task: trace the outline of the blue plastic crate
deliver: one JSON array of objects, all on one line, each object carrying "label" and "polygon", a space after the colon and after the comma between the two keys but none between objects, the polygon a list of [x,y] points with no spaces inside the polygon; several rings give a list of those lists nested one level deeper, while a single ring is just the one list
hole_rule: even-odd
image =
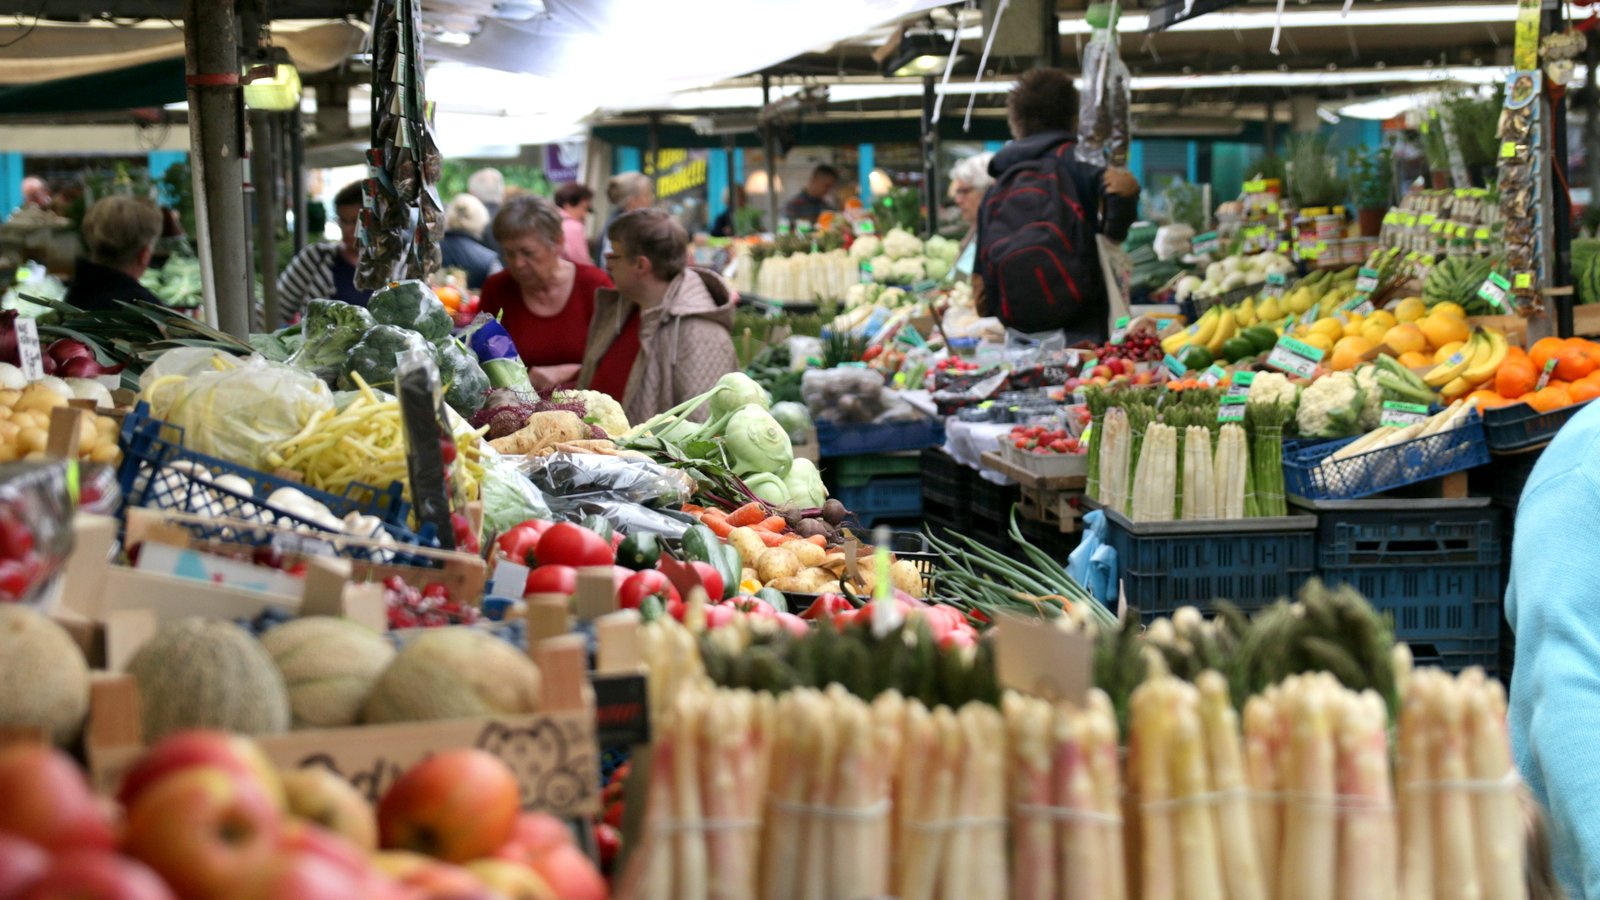
[{"label": "blue plastic crate", "polygon": [[1496,453],[1513,453],[1547,444],[1566,423],[1587,405],[1587,401],[1546,412],[1539,412],[1525,402],[1486,410],[1483,415],[1488,449]]},{"label": "blue plastic crate", "polygon": [[826,457],[914,450],[919,450],[942,444],[944,439],[942,422],[932,419],[920,419],[908,422],[839,424],[820,419],[816,423],[820,456]]},{"label": "blue plastic crate", "polygon": [[1467,638],[1463,639],[1443,639],[1402,641],[1410,647],[1415,665],[1441,668],[1452,673],[1458,673],[1467,668],[1475,666],[1482,668],[1487,676],[1509,680],[1510,670],[1506,666],[1507,659],[1500,654],[1500,640],[1487,638]]},{"label": "blue plastic crate", "polygon": [[1503,550],[1501,514],[1485,497],[1467,499],[1338,501],[1301,504],[1318,514],[1318,569],[1335,569],[1366,566],[1458,565],[1500,565]]},{"label": "blue plastic crate", "polygon": [[865,527],[870,527],[883,520],[920,518],[922,511],[922,487],[920,476],[884,476],[872,480],[863,485],[839,487],[833,494]]},{"label": "blue plastic crate", "polygon": [[[117,473],[124,501],[123,515],[128,507],[170,510],[219,518],[268,523],[301,533],[300,545],[313,542],[338,555],[360,559],[371,559],[373,552],[336,540],[340,533],[265,503],[265,498],[279,488],[292,488],[325,505],[337,518],[357,513],[376,517],[383,522],[383,530],[396,541],[396,549],[383,551],[385,560],[411,564],[432,565],[404,554],[405,545],[425,543],[404,527],[408,509],[398,482],[383,490],[356,483],[339,496],[291,480],[254,470],[183,447],[183,428],[149,417],[147,405],[142,403],[124,420],[120,438],[124,456]],[[274,532],[195,523],[185,525],[198,539],[257,545],[273,543]],[[214,478],[230,474],[244,479],[252,487],[250,494],[215,485]],[[204,467],[209,477],[196,476],[197,467]]]},{"label": "blue plastic crate", "polygon": [[1339,500],[1356,499],[1418,483],[1485,464],[1489,459],[1482,418],[1473,411],[1464,423],[1445,431],[1324,464],[1326,458],[1352,440],[1326,442],[1286,453],[1283,464],[1286,489],[1288,495],[1313,500]]},{"label": "blue plastic crate", "polygon": [[1129,605],[1139,610],[1144,623],[1170,614],[1188,604],[1209,612],[1213,600],[1226,599],[1247,613],[1263,608],[1279,598],[1293,595],[1315,572],[1315,516],[1304,515],[1207,523],[1187,522],[1133,523],[1118,513],[1108,512],[1108,544],[1116,550],[1119,575]]}]

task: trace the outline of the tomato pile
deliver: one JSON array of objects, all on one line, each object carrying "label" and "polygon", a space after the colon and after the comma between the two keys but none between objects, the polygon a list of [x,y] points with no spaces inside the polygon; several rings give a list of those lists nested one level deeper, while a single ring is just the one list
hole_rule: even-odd
[{"label": "tomato pile", "polygon": [[1063,454],[1087,454],[1087,448],[1076,438],[1063,429],[1049,429],[1042,426],[1017,426],[1010,431],[1010,438],[1015,449],[1038,454],[1056,453]]}]

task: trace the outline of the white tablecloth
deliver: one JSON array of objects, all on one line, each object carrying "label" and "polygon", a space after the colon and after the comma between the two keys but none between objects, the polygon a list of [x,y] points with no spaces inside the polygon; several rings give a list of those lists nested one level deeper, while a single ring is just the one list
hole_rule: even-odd
[{"label": "white tablecloth", "polygon": [[963,422],[953,417],[946,420],[945,428],[946,438],[944,449],[950,456],[965,465],[976,470],[983,479],[999,485],[1009,485],[1015,483],[1012,479],[983,465],[981,459],[982,453],[998,450],[1003,440],[1013,426],[1009,424],[975,423]]}]

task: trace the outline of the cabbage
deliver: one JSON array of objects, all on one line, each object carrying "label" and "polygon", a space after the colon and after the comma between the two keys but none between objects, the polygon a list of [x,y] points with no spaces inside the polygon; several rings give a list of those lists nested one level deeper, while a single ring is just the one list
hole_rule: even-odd
[{"label": "cabbage", "polygon": [[809,411],[806,406],[800,403],[791,401],[785,401],[773,405],[770,411],[771,414],[785,430],[792,440],[802,435],[813,426],[813,421]]},{"label": "cabbage", "polygon": [[927,257],[925,261],[927,278],[936,281],[943,280],[949,273],[951,266],[950,261],[940,257]]}]

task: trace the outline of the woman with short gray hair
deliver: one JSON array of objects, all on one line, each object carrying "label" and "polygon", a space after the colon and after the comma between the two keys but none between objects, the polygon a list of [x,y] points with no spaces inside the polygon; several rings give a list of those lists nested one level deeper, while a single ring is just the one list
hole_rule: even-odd
[{"label": "woman with short gray hair", "polygon": [[152,292],[140,284],[139,279],[150,265],[153,249],[162,229],[162,217],[159,207],[148,198],[114,194],[97,201],[85,216],[81,230],[88,256],[77,258],[72,279],[64,301],[82,310],[114,310],[116,301],[161,302]]},{"label": "woman with short gray hair", "polygon": [[594,309],[596,290],[613,287],[611,279],[600,269],[566,260],[562,254],[564,233],[561,213],[550,200],[528,194],[508,199],[494,219],[493,233],[501,248],[506,270],[488,277],[482,288],[480,310],[490,316],[498,315],[528,369],[531,384],[541,392],[574,387],[581,368]]},{"label": "woman with short gray hair", "polygon": [[623,213],[651,207],[655,202],[653,180],[641,172],[630,171],[617,174],[610,179],[607,188],[607,199],[611,209],[601,240],[598,259],[603,260],[611,250],[610,225]]},{"label": "woman with short gray hair", "polygon": [[481,200],[469,193],[462,193],[451,199],[446,208],[446,232],[441,242],[442,267],[446,269],[459,269],[465,272],[468,290],[480,290],[487,278],[502,268],[498,254],[483,243],[490,221],[488,210]]},{"label": "woman with short gray hair", "polygon": [[986,192],[994,182],[988,166],[994,154],[985,152],[964,158],[953,166],[949,174],[950,180],[949,195],[959,208],[961,217],[968,227],[968,231],[962,240],[958,257],[952,272],[953,277],[962,280],[970,280],[975,266],[978,215]]}]

